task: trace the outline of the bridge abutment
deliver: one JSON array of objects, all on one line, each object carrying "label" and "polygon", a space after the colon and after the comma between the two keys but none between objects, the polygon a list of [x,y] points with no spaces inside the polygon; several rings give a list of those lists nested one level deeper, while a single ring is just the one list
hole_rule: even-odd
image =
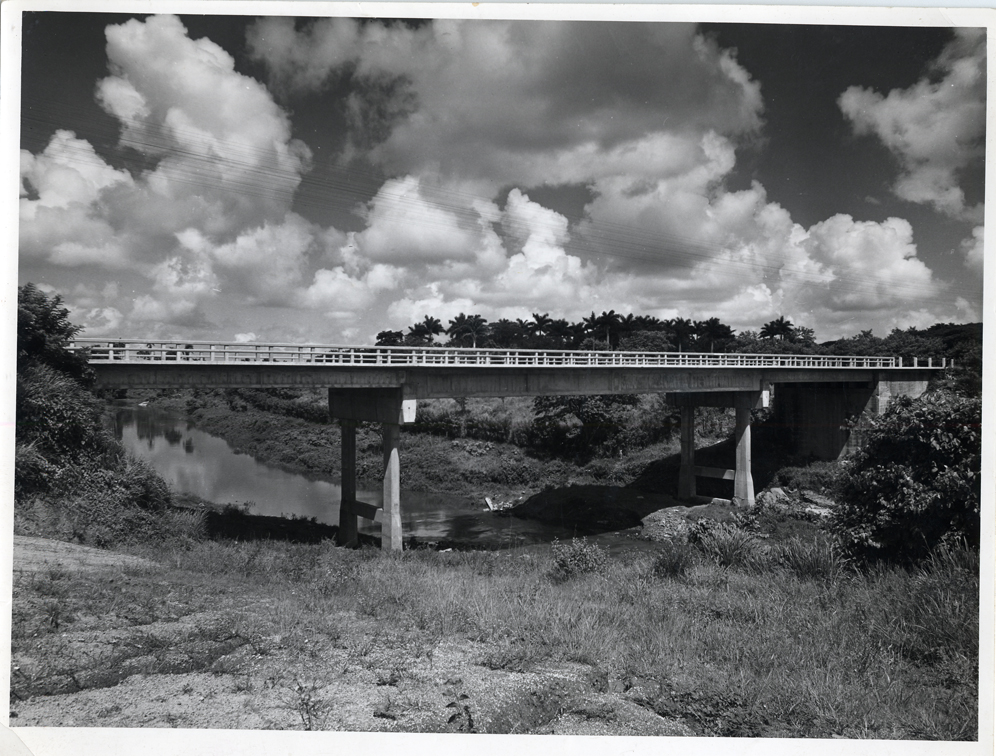
[{"label": "bridge abutment", "polygon": [[821,460],[835,460],[854,450],[860,445],[867,419],[882,416],[893,397],[904,395],[916,398],[923,394],[927,387],[928,380],[878,380],[860,382],[806,383],[776,384],[774,404],[774,422],[787,429],[791,436],[791,445],[796,454]]}]

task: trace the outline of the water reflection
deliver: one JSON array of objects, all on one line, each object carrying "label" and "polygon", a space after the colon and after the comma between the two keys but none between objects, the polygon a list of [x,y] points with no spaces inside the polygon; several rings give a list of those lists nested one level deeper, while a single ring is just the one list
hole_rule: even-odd
[{"label": "water reflection", "polygon": [[[251,513],[275,516],[301,516],[329,524],[337,524],[341,489],[329,481],[311,479],[261,464],[248,455],[234,453],[225,441],[196,429],[183,419],[164,411],[149,407],[121,406],[112,413],[111,421],[115,435],[129,452],[153,466],[177,492],[191,494],[219,504],[240,504],[251,502]],[[563,529],[508,517],[498,517],[484,509],[484,502],[475,503],[462,496],[442,493],[419,493],[402,491],[402,515],[405,534],[423,541],[454,541],[486,547],[511,546],[550,541],[555,537],[568,540],[573,534]],[[380,491],[360,491],[357,498],[376,505],[381,504]],[[379,526],[360,518],[361,531],[378,534]]]}]

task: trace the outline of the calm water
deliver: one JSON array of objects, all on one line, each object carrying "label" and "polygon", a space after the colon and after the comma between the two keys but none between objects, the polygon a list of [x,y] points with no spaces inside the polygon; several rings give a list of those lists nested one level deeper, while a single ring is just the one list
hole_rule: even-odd
[{"label": "calm water", "polygon": [[[150,464],[177,492],[192,494],[217,504],[249,504],[251,513],[274,516],[302,516],[330,524],[338,524],[340,486],[324,480],[314,480],[259,463],[248,455],[234,453],[225,441],[194,428],[184,419],[155,408],[131,406],[115,408],[112,417],[115,434],[129,452]],[[515,546],[569,538],[573,534],[563,529],[509,517],[498,517],[486,510],[484,503],[451,494],[432,494],[401,491],[403,531],[422,540],[454,540],[486,546]],[[357,498],[379,506],[382,497],[380,491],[359,491]],[[360,518],[361,530],[379,534],[379,526]],[[609,534],[595,539],[611,548],[620,537]]]}]

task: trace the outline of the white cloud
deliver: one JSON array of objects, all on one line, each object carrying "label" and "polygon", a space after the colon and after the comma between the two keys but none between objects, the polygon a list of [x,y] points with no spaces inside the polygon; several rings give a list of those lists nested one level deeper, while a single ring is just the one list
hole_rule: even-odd
[{"label": "white cloud", "polygon": [[301,293],[301,301],[305,307],[323,310],[327,316],[351,322],[362,315],[364,311],[374,306],[381,295],[397,286],[402,275],[401,270],[387,265],[378,264],[371,267],[365,274],[353,277],[341,267],[316,270],[312,284]]},{"label": "white cloud", "polygon": [[121,334],[121,330],[124,323],[124,316],[116,307],[102,307],[82,311],[72,310],[73,321],[84,328],[82,335],[88,337],[95,337]]},{"label": "white cloud", "polygon": [[248,343],[257,341],[257,337],[256,333],[252,332],[246,333],[236,333],[234,337],[235,342],[240,343]]},{"label": "white cloud", "polygon": [[967,207],[963,190],[959,184],[959,172],[971,163],[983,159],[985,146],[986,60],[986,35],[984,29],[958,29],[954,40],[944,50],[933,66],[935,76],[922,78],[917,84],[903,90],[895,89],[885,95],[860,87],[850,87],[838,98],[840,107],[858,134],[875,134],[901,161],[903,171],[892,189],[898,196],[909,201],[931,205],[949,216],[981,221],[982,206]]},{"label": "white cloud", "polygon": [[761,89],[727,51],[695,33],[694,25],[478,21],[437,21],[419,28],[324,18],[295,33],[290,19],[263,19],[248,31],[249,50],[267,64],[275,83],[299,89],[317,89],[347,74],[356,86],[351,101],[353,149],[346,154],[363,151],[395,175],[419,174],[429,169],[448,179],[476,179],[484,186],[556,184],[575,180],[586,171],[605,172],[599,165],[617,152],[617,159],[635,162],[638,153],[624,147],[657,132],[678,135],[712,130],[729,135],[751,133],[760,128]]},{"label": "white cloud", "polygon": [[963,254],[965,255],[965,265],[981,276],[983,270],[984,256],[984,226],[978,226],[973,229],[972,237],[963,241],[961,246]]},{"label": "white cloud", "polygon": [[172,16],[153,16],[144,21],[134,20],[107,28],[107,52],[112,75],[99,82],[96,95],[102,106],[122,123],[121,145],[158,159],[158,165],[141,179],[139,195],[131,198],[134,213],[150,203],[156,207],[162,229],[171,232],[194,226],[219,239],[265,221],[279,221],[287,209],[309,159],[309,151],[301,142],[291,139],[289,119],[259,82],[235,72],[233,57],[208,39],[190,40],[180,20]]},{"label": "white cloud", "polygon": [[74,266],[86,264],[102,264],[108,267],[122,267],[128,257],[125,245],[115,229],[99,210],[98,203],[108,190],[117,186],[132,187],[132,177],[125,171],[115,170],[97,155],[89,143],[76,137],[72,131],[57,130],[43,152],[38,155],[22,150],[20,168],[21,181],[20,218],[20,253],[29,259],[46,260],[57,265]]}]

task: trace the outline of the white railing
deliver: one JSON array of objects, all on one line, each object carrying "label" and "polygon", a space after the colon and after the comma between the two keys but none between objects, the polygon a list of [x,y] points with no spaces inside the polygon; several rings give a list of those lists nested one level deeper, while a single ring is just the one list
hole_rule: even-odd
[{"label": "white railing", "polygon": [[[630,367],[751,368],[874,369],[903,367],[903,359],[894,357],[666,352],[586,351],[425,347],[387,347],[184,341],[167,342],[123,339],[77,339],[72,348],[77,350],[88,349],[90,364],[206,363],[219,364],[276,363],[284,365],[317,365],[358,367],[375,366],[544,367]],[[914,367],[935,367],[933,360],[914,360]],[[947,366],[944,359],[937,367]]]}]

